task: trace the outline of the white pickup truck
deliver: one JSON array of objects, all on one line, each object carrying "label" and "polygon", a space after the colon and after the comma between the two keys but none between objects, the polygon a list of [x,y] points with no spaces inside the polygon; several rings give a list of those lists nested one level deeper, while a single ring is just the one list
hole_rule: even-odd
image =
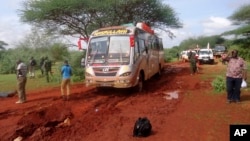
[{"label": "white pickup truck", "polygon": [[202,48],[204,49],[200,49],[198,53],[198,60],[199,64],[207,63],[214,64],[214,57],[212,49],[206,48]]}]

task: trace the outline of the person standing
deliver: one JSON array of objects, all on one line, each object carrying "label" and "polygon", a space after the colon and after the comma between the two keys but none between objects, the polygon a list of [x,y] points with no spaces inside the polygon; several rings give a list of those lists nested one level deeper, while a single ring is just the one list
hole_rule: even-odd
[{"label": "person standing", "polygon": [[35,72],[36,60],[32,57],[31,56],[29,63],[29,77],[31,78],[35,78]]},{"label": "person standing", "polygon": [[176,58],[177,56],[177,61],[179,61],[180,56],[178,52],[177,51]]},{"label": "person standing", "polygon": [[188,58],[190,63],[190,67],[191,75],[195,74],[197,70],[196,61],[196,54],[190,50],[188,54]]},{"label": "person standing", "polygon": [[41,57],[40,62],[40,67],[42,77],[44,74],[44,65],[43,67],[45,58],[43,57]]},{"label": "person standing", "polygon": [[[61,69],[62,80],[61,85],[61,95],[64,101],[65,100],[69,100],[70,92],[70,79],[72,75],[72,69],[70,65],[69,66],[67,59],[66,61],[65,59],[64,64]],[[65,94],[65,89],[67,92],[67,97]]]},{"label": "person standing", "polygon": [[47,58],[49,57],[45,57],[44,63],[43,66],[45,73],[44,71],[46,78],[47,82],[51,81],[50,80],[50,76],[48,76],[52,74],[51,71],[51,65],[52,67],[51,61]]},{"label": "person standing", "polygon": [[246,80],[247,78],[247,67],[245,62],[242,58],[238,56],[238,52],[237,50],[233,50],[231,53],[231,57],[226,57],[225,61],[227,61],[228,62],[226,74],[226,81],[227,97],[228,103],[235,102],[240,102],[240,98],[241,88],[242,79]]},{"label": "person standing", "polygon": [[17,88],[18,96],[19,100],[15,103],[20,104],[26,102],[26,93],[25,88],[27,80],[26,73],[27,75],[27,66],[19,59],[17,62],[17,82],[18,80],[17,84]]}]

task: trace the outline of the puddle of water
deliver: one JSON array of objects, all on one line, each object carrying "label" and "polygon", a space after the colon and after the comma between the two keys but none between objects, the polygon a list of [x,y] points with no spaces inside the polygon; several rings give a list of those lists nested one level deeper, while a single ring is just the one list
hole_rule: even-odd
[{"label": "puddle of water", "polygon": [[14,95],[15,93],[15,91],[10,91],[8,92],[0,92],[0,97],[9,97]]},{"label": "puddle of water", "polygon": [[164,96],[165,94],[164,98],[167,100],[178,99],[179,98],[179,94],[177,93],[180,91],[174,91],[172,92],[163,92]]}]

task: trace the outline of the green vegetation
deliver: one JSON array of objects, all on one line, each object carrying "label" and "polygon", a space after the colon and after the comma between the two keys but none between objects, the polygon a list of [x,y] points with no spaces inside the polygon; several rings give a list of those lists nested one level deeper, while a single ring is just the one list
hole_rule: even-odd
[{"label": "green vegetation", "polygon": [[[36,75],[35,79],[29,79],[31,78],[27,77],[27,83],[26,88],[28,91],[31,90],[35,90],[49,87],[53,87],[60,86],[61,80],[61,78],[60,69],[63,63],[64,62],[57,62],[53,64],[52,69],[52,75],[50,76],[51,80],[49,83],[46,80],[45,76],[43,76],[41,75],[41,71],[38,69],[36,70],[35,75]],[[16,90],[17,84],[16,74],[0,74],[0,83],[1,87],[0,92],[5,92],[12,91]],[[76,69],[73,67],[74,65],[72,66],[73,70],[72,83],[77,83],[82,82],[84,81],[83,77],[84,73],[83,74],[84,70],[83,68],[76,68]],[[27,75],[28,77],[28,74]]]},{"label": "green vegetation", "polygon": [[[75,35],[84,37],[88,37],[91,32],[96,28],[127,23],[131,23],[143,21],[155,28],[168,32],[171,39],[174,35],[166,29],[170,28],[181,28],[182,25],[177,17],[175,12],[170,6],[165,4],[158,0],[133,0],[121,1],[103,0],[102,2],[95,0],[63,0],[55,0],[51,1],[43,0],[36,1],[30,0],[26,0],[23,4],[23,8],[19,11],[22,21],[31,24],[33,27],[32,32],[12,49],[6,49],[9,44],[0,40],[0,84],[5,86],[2,90],[14,89],[13,84],[15,84],[15,65],[17,59],[21,59],[27,64],[30,57],[34,57],[38,64],[36,69],[39,75],[39,63],[41,58],[47,56],[54,62],[54,74],[52,79],[52,83],[47,85],[59,84],[60,76],[60,67],[64,59],[68,60],[73,69],[73,75],[72,80],[75,82],[84,80],[84,70],[80,65],[80,61],[85,52],[79,51],[70,51],[68,47],[75,46],[66,44],[58,38],[62,35]],[[177,58],[176,54],[181,52],[182,50],[193,49],[197,47],[197,45],[201,48],[206,46],[209,41],[211,48],[212,48],[217,44],[224,44],[230,50],[235,49],[239,50],[239,55],[248,61],[250,60],[250,31],[249,23],[250,15],[249,5],[246,5],[239,8],[239,10],[234,13],[229,18],[237,24],[243,25],[241,27],[235,30],[226,32],[220,35],[204,37],[190,38],[181,42],[179,46],[165,49],[165,62],[175,61]],[[46,86],[47,84],[40,83],[44,78],[40,77],[34,80],[29,80],[32,88],[37,88],[41,86]],[[223,89],[221,78],[215,78],[214,87],[219,90]],[[224,38],[222,38],[227,35],[238,35],[245,38],[237,38],[229,40]]]},{"label": "green vegetation", "polygon": [[80,35],[86,38],[94,30],[101,27],[105,27],[115,25],[119,25],[127,23],[134,23],[143,21],[153,27],[160,29],[165,32],[170,33],[169,36],[172,37],[172,33],[166,29],[170,27],[173,28],[178,28],[183,27],[179,20],[174,10],[168,5],[159,0],[93,0],[41,0],[37,1],[31,0],[27,0],[23,3],[24,7],[20,10],[20,14],[22,21],[27,23],[41,27],[51,32],[58,33],[65,35]]},{"label": "green vegetation", "polygon": [[218,76],[212,81],[212,85],[213,87],[215,92],[221,92],[226,90],[226,86],[225,77],[224,76],[222,77],[223,76]]},{"label": "green vegetation", "polygon": [[[213,80],[211,84],[215,92],[222,92],[226,90],[226,75],[225,77],[226,70],[226,66],[225,69],[224,69],[220,71],[216,71],[212,74],[212,77],[210,73],[210,78],[211,76]],[[248,71],[247,74],[248,78],[247,81],[248,85],[250,81],[249,77],[250,75],[250,71]],[[249,70],[250,68],[250,62],[247,62],[247,68],[248,66],[247,70]],[[207,75],[202,76],[204,77]]]}]

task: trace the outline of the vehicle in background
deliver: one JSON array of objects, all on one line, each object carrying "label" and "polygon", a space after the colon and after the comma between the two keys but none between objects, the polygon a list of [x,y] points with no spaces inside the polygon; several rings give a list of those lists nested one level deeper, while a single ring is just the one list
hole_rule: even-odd
[{"label": "vehicle in background", "polygon": [[[190,51],[188,50],[184,50],[186,51],[182,51],[180,54],[180,59],[184,62],[188,62],[189,61],[188,54]],[[196,58],[198,58],[198,55],[196,51],[194,50],[191,51],[196,54]]]},{"label": "vehicle in background", "polygon": [[180,55],[180,59],[184,62],[188,61],[188,58],[187,51],[181,51]]},{"label": "vehicle in background", "polygon": [[222,45],[216,45],[213,50],[214,56],[217,58],[219,58],[223,55],[221,54],[225,54],[227,51],[226,47]]},{"label": "vehicle in background", "polygon": [[208,48],[202,48],[204,49],[200,49],[198,53],[198,60],[199,64],[209,63],[210,64],[214,64],[214,57],[212,49]]},{"label": "vehicle in background", "polygon": [[98,88],[104,87],[125,88],[134,88],[137,92],[141,92],[143,88],[144,81],[149,79],[156,74],[160,74],[163,68],[164,62],[164,52],[163,48],[162,39],[158,37],[150,27],[143,23],[137,23],[137,25],[128,25],[117,26],[102,28],[93,31],[88,42],[86,57],[85,68],[85,81],[86,86],[95,86]]}]

